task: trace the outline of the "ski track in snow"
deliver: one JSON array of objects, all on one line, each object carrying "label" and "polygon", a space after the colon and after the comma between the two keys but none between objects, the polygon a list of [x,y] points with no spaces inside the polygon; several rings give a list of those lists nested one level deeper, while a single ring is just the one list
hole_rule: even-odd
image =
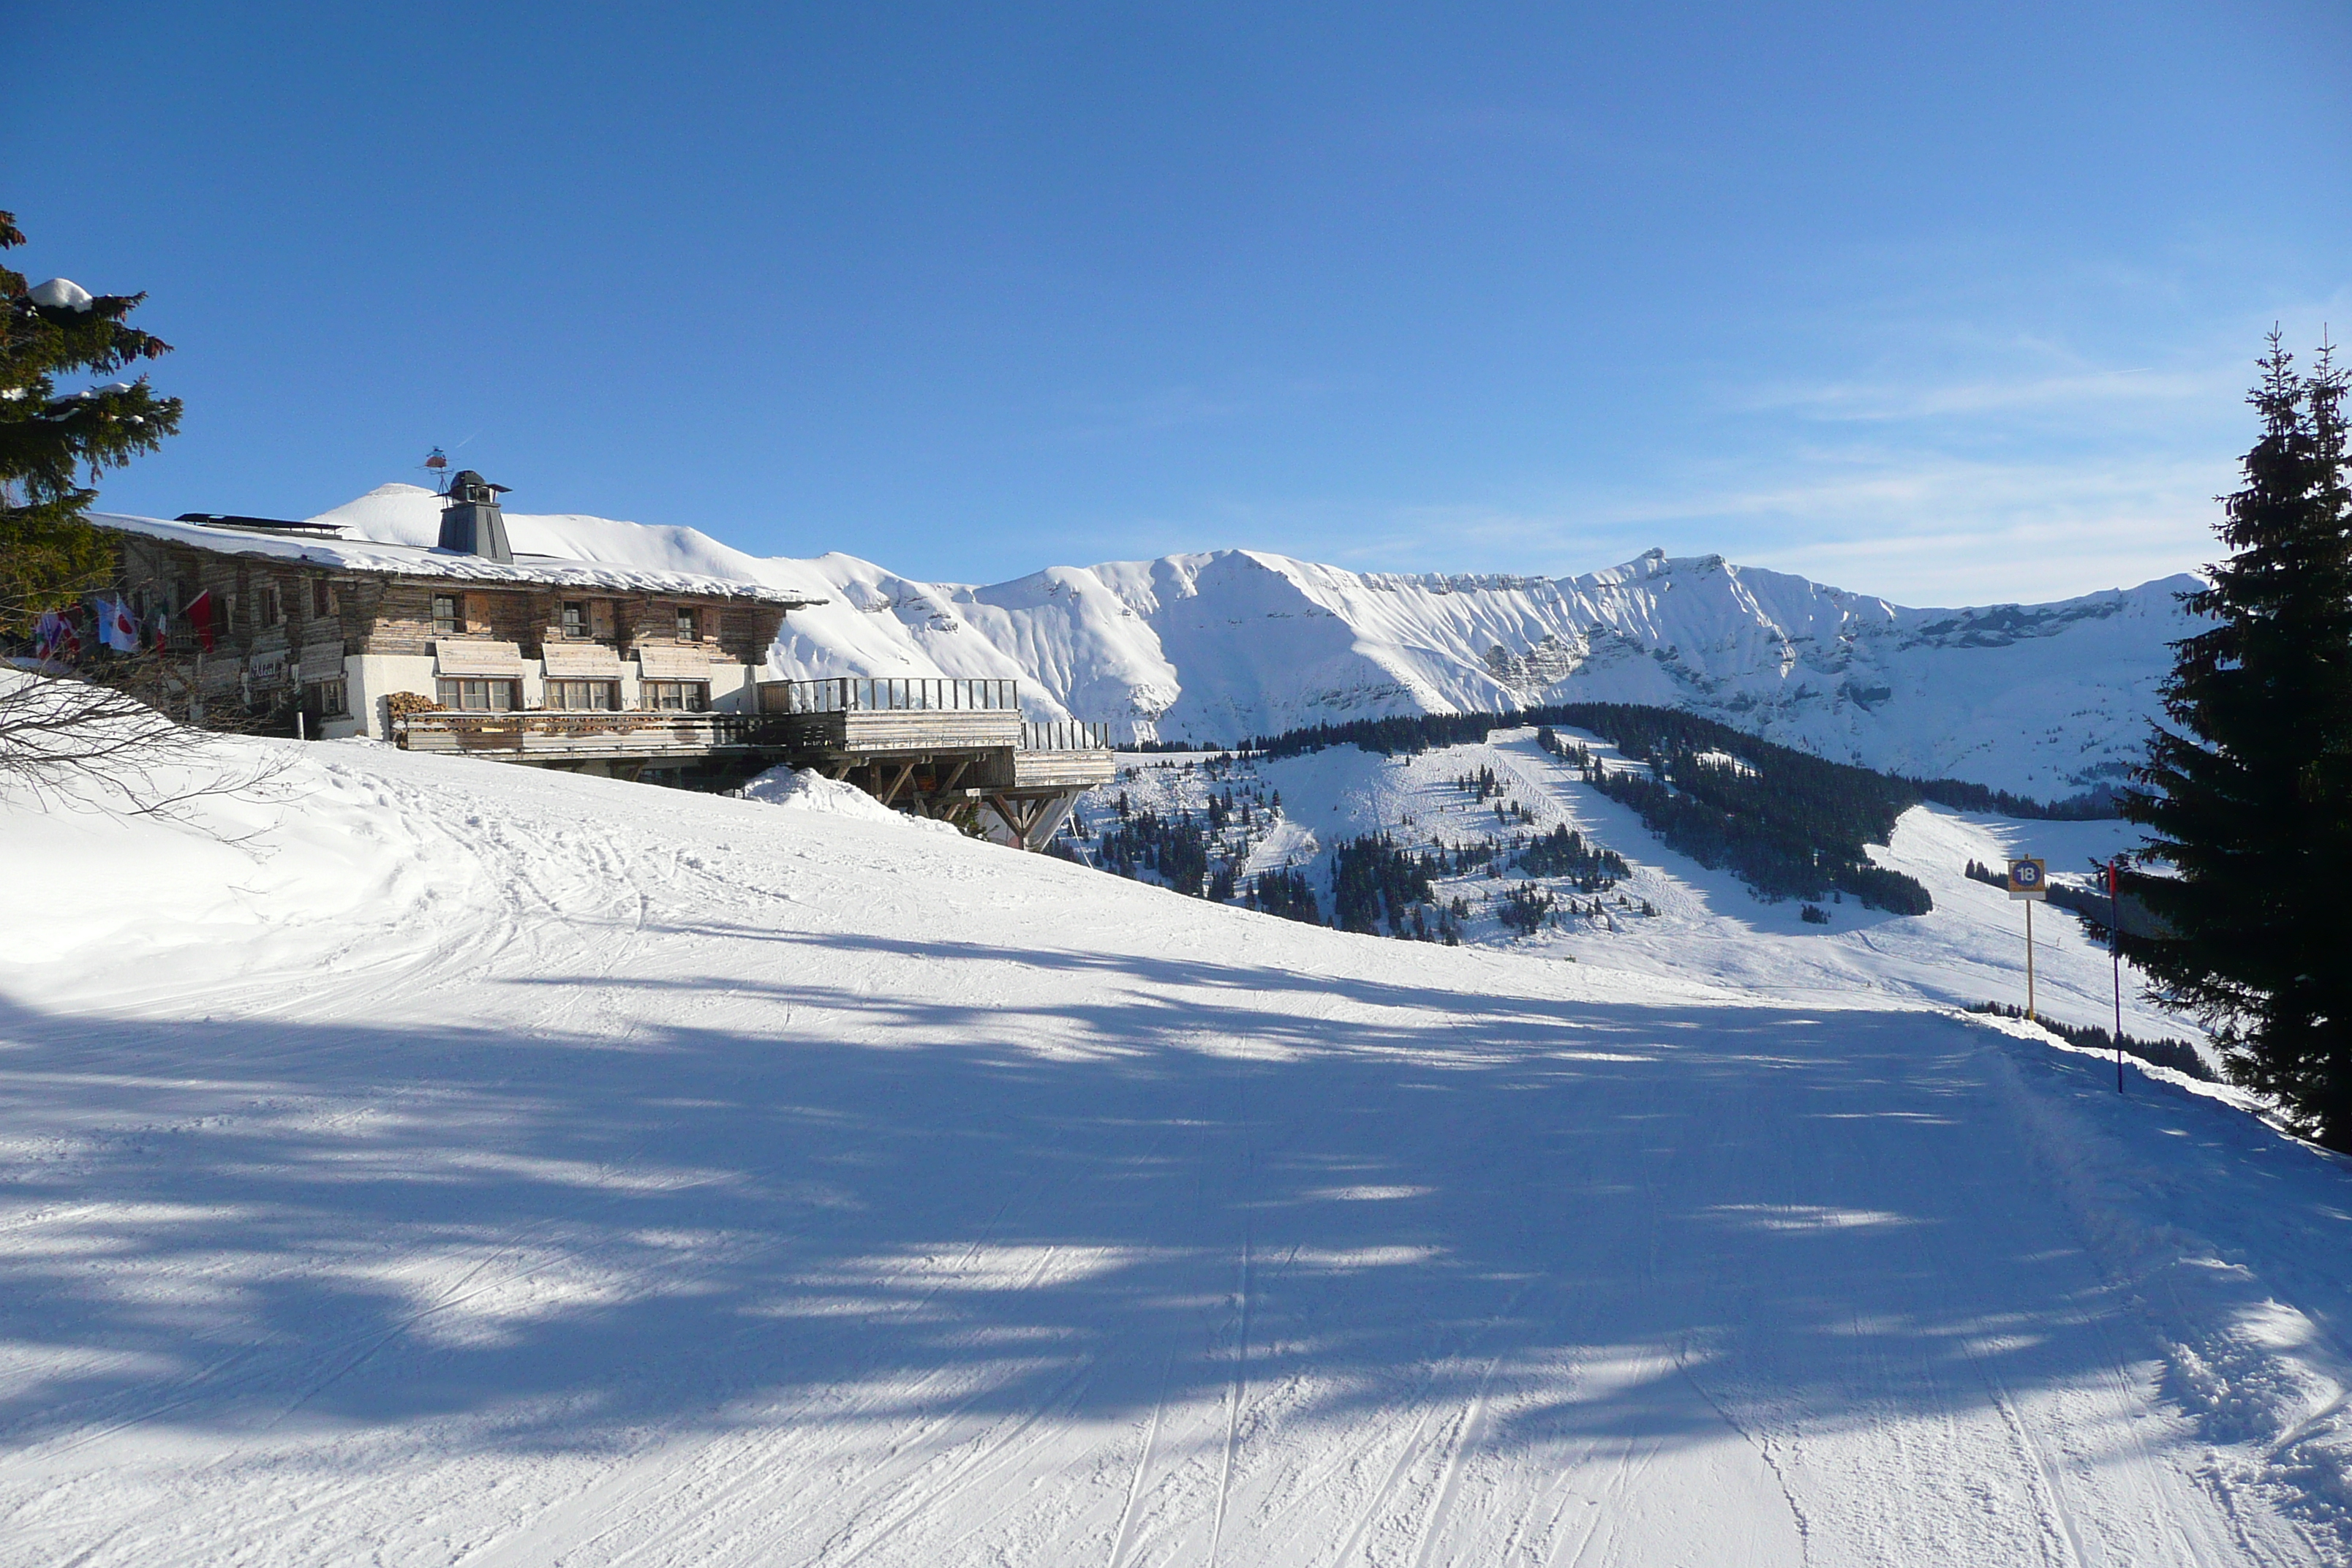
[{"label": "ski track in snow", "polygon": [[[918,1564],[2017,1563],[2346,1563],[2351,1176],[2207,1088],[2057,1047],[2032,1026],[1956,1018],[1946,1005],[2015,984],[2007,905],[1957,868],[2046,826],[1915,812],[1886,857],[1932,887],[1937,913],[1903,923],[1843,906],[1825,932],[1677,859],[1519,737],[1392,764],[1336,752],[1283,765],[1290,855],[1376,826],[1441,824],[1474,749],[1532,809],[1626,854],[1660,917],[1463,951],[1338,934],[1202,904],[1076,868],[880,823],[343,744],[301,752],[289,800],[208,806],[260,835],[236,849],[165,825],[8,809],[0,841],[14,866],[140,891],[138,920],[81,897],[8,911],[0,963],[0,1556],[22,1563]],[[2105,960],[2053,920],[2049,998],[2096,1021]],[[2102,825],[2058,825],[2071,855]]]}]

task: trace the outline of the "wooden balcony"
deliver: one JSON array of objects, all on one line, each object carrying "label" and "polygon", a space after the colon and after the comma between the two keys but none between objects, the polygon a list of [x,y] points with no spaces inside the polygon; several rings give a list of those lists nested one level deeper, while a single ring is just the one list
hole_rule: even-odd
[{"label": "wooden balcony", "polygon": [[1073,721],[1040,724],[1024,724],[1013,762],[1013,787],[1018,790],[1046,789],[1083,789],[1114,781],[1118,762],[1110,748],[1109,725]]},{"label": "wooden balcony", "polygon": [[762,712],[776,720],[784,743],[794,750],[855,759],[1014,750],[1023,729],[1015,680],[1003,679],[839,678],[821,680],[761,683]]},{"label": "wooden balcony", "polygon": [[394,738],[400,746],[416,752],[473,755],[508,761],[558,763],[702,758],[758,751],[766,723],[760,716],[709,712],[653,711],[537,710],[501,712],[438,711],[412,714],[394,721]]}]

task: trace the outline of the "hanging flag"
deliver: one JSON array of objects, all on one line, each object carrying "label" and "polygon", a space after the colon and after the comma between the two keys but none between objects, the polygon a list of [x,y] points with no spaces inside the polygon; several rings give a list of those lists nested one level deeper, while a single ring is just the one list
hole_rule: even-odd
[{"label": "hanging flag", "polygon": [[100,639],[105,647],[119,652],[136,653],[139,648],[139,630],[137,621],[120,600],[110,603],[99,601]]},{"label": "hanging flag", "polygon": [[213,600],[210,589],[205,589],[184,607],[184,615],[194,631],[202,652],[211,652],[214,647],[213,615]]},{"label": "hanging flag", "polygon": [[169,635],[167,612],[159,606],[153,615],[149,629],[152,637],[154,650],[160,654],[167,650]]},{"label": "hanging flag", "polygon": [[69,619],[58,611],[53,609],[43,612],[37,622],[36,629],[36,656],[44,661],[68,659],[79,648],[79,641]]}]

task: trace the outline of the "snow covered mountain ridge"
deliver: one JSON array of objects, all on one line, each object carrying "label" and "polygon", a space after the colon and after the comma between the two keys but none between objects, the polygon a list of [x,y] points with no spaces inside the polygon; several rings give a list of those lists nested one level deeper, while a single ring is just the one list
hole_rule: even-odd
[{"label": "snow covered mountain ridge", "polygon": [[[1574,577],[1366,574],[1242,549],[1045,571],[990,586],[924,583],[837,552],[811,559],[756,558],[688,527],[650,527],[594,517],[509,515],[517,551],[716,574],[814,593],[831,602],[790,616],[772,657],[787,678],[855,674],[1018,678],[1034,717],[1108,721],[1136,738],[1223,742],[1316,724],[1401,713],[1496,710],[1545,702],[1609,700],[1681,707],[1824,756],[1906,774],[1958,777],[2033,796],[2060,797],[2120,779],[2138,753],[2173,641],[2192,630],[2177,595],[2200,584],[2186,574],[2052,604],[1917,609],[1775,572],[1654,551],[1625,564]],[[438,500],[426,489],[392,484],[318,517],[363,538],[430,544],[437,535]]]}]

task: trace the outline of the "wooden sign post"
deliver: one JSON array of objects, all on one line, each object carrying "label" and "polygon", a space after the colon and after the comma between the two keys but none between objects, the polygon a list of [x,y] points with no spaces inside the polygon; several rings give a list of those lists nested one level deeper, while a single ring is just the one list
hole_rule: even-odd
[{"label": "wooden sign post", "polygon": [[2036,1019],[2034,949],[2032,911],[2034,902],[2047,900],[2046,864],[2042,858],[2021,858],[2009,861],[2006,887],[2011,900],[2026,901],[2026,939],[2027,1019]]}]

